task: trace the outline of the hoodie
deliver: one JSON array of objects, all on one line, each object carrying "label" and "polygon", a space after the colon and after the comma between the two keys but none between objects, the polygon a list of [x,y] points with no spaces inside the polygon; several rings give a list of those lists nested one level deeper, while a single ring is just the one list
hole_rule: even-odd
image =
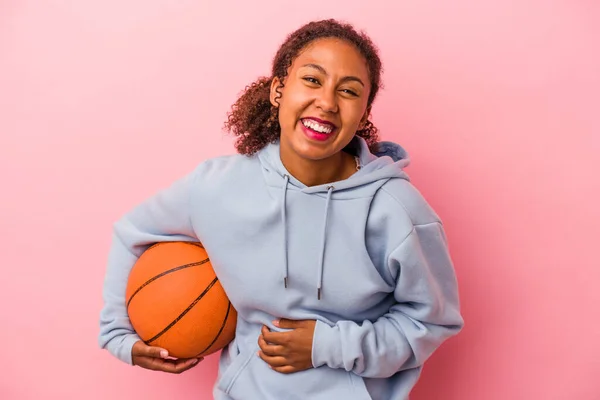
[{"label": "hoodie", "polygon": [[[103,290],[104,306],[101,312],[99,344],[124,362],[132,364],[131,348],[138,339],[126,313],[125,292],[129,272],[139,256],[152,244],[163,241],[199,241],[204,245],[219,280],[238,313],[235,339],[221,351],[218,377],[212,392],[216,400],[248,399],[377,400],[406,399],[417,381],[425,361],[445,340],[458,333],[462,327],[456,278],[442,222],[402,170],[410,162],[404,148],[390,142],[380,142],[378,153],[372,154],[363,138],[355,137],[347,148],[359,158],[361,168],[349,178],[330,184],[308,187],[290,175],[281,162],[278,143],[271,143],[253,156],[233,155],[206,160],[190,173],[136,207],[115,223]],[[284,331],[271,323],[278,318],[316,320],[312,353],[313,368],[290,374],[277,373],[258,357],[258,338],[263,325],[274,331]]]}]

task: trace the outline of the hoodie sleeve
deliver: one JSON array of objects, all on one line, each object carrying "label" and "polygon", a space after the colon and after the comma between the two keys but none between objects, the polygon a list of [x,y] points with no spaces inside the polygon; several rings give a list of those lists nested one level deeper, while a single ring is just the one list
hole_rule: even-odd
[{"label": "hoodie sleeve", "polygon": [[446,238],[441,222],[427,224],[414,226],[410,234],[388,255],[387,266],[396,280],[394,295],[396,302],[387,313],[374,322],[368,320],[358,323],[351,321],[340,321],[332,326],[317,320],[313,343],[313,366],[318,367],[324,365],[334,368],[342,368],[363,377],[376,378],[389,377],[399,371],[421,366],[432,353],[447,339],[462,330],[463,320],[460,314],[456,277],[447,247]]},{"label": "hoodie sleeve", "polygon": [[134,343],[140,339],[131,325],[126,308],[125,294],[129,273],[140,255],[153,243],[164,241],[198,241],[191,223],[189,202],[195,174],[191,173],[155,195],[136,207],[114,224],[112,243],[109,253],[102,294],[104,303],[100,315],[100,330],[98,340],[100,346],[122,361],[132,365],[131,349]]}]

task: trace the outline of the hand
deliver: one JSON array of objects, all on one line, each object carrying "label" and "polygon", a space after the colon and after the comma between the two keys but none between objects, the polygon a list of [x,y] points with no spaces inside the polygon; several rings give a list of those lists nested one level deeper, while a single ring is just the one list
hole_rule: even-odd
[{"label": "hand", "polygon": [[178,374],[190,369],[203,360],[203,358],[177,359],[169,358],[167,350],[157,347],[148,346],[142,341],[140,340],[135,342],[132,348],[132,355],[133,365],[136,365],[146,369],[166,372]]},{"label": "hand", "polygon": [[262,328],[258,343],[261,350],[258,353],[259,357],[267,363],[273,369],[278,372],[287,374],[313,368],[312,361],[312,355],[313,337],[316,324],[315,320],[307,320],[295,321],[284,319],[279,320],[272,323],[279,328],[288,329],[292,330],[284,332],[272,332],[265,326]]}]

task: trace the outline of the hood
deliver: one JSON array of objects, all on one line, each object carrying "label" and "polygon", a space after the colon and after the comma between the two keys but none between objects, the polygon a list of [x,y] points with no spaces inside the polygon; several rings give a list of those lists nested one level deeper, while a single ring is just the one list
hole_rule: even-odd
[{"label": "hood", "polygon": [[[269,144],[258,153],[259,160],[267,172],[266,176],[267,182],[270,186],[281,186],[286,175],[289,179],[289,183],[292,187],[305,193],[327,193],[332,185],[336,193],[344,193],[343,198],[348,198],[354,196],[365,196],[365,191],[371,191],[365,188],[375,182],[380,181],[384,182],[391,178],[400,178],[409,180],[408,175],[402,170],[411,163],[408,154],[404,148],[394,142],[384,141],[378,143],[378,151],[371,153],[367,144],[363,138],[355,136],[346,149],[351,153],[359,157],[361,169],[345,180],[326,184],[309,187],[296,179],[288,172],[281,161],[279,142]],[[377,190],[381,185],[371,189]]]}]

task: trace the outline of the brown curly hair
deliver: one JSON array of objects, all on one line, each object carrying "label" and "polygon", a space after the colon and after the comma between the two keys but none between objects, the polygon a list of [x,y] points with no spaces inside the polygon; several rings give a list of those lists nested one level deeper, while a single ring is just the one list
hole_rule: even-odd
[{"label": "brown curly hair", "polygon": [[[278,108],[273,106],[270,101],[270,89],[273,78],[278,77],[281,83],[278,89],[283,88],[283,82],[293,61],[308,44],[318,39],[327,38],[338,38],[346,41],[355,46],[367,61],[371,87],[368,100],[367,107],[371,106],[379,90],[382,86],[381,82],[382,64],[376,47],[368,36],[363,32],[357,32],[352,25],[339,22],[333,19],[309,22],[289,35],[276,53],[273,61],[271,77],[262,77],[246,87],[227,115],[225,126],[227,130],[237,136],[235,147],[240,154],[251,155],[257,152],[267,145],[279,141],[280,129],[278,118]],[[378,139],[378,129],[368,119],[363,127],[355,134],[364,138],[371,149],[375,150]]]}]

